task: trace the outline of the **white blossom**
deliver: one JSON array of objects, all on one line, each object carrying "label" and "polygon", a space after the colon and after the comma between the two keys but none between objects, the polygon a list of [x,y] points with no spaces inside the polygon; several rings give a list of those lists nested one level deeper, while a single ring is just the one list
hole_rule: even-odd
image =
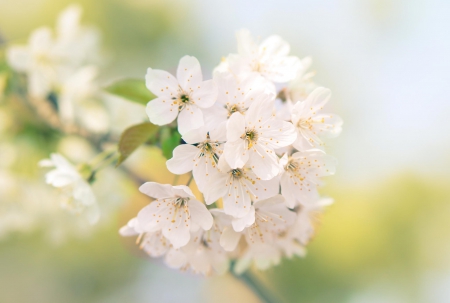
[{"label": "white blossom", "polygon": [[217,102],[211,107],[203,110],[205,122],[210,128],[214,128],[225,129],[227,121],[233,113],[238,112],[244,115],[254,100],[258,100],[260,95],[266,93],[275,95],[275,87],[267,84],[264,78],[257,73],[253,72],[247,76],[240,79],[228,72],[214,73],[214,80],[218,88],[218,93]]},{"label": "white blossom", "polygon": [[198,229],[209,230],[213,224],[213,220],[212,216],[206,208],[204,204],[196,200],[191,190],[186,186],[173,186],[165,184],[164,185],[152,182],[147,182],[139,188],[141,192],[156,199],[156,200],[145,207],[139,212],[137,217],[142,230],[146,232],[155,232],[161,230],[164,237],[168,239],[175,249],[186,245],[190,239],[190,231],[197,231]]},{"label": "white blossom", "polygon": [[327,155],[322,150],[309,150],[302,152],[297,152],[289,156],[285,154],[280,161],[280,164],[283,168],[280,181],[282,195],[285,197],[287,206],[293,208],[297,205],[301,204],[304,205],[316,202],[319,196],[316,188],[321,185],[321,178],[335,173],[336,159]]},{"label": "white blossom", "polygon": [[153,69],[149,68],[146,75],[146,82],[147,88],[158,97],[147,104],[147,113],[152,123],[159,125],[163,125],[173,122],[178,116],[178,130],[182,135],[190,130],[198,128],[204,125],[203,113],[201,109],[211,107],[217,99],[217,88],[213,80],[203,81],[202,71],[199,62],[195,57],[185,56],[180,60],[177,72],[177,78],[165,71]]},{"label": "white blossom", "polygon": [[278,157],[274,150],[292,144],[295,140],[297,136],[293,125],[289,123],[276,118],[273,114],[274,101],[271,95],[264,94],[256,101],[251,104],[245,116],[237,112],[232,115],[229,120],[227,126],[227,142],[224,148],[224,156],[232,169],[242,167],[247,163],[258,177],[264,180],[268,180],[274,178],[279,172]]},{"label": "white blossom", "polygon": [[251,209],[251,202],[271,197],[277,194],[279,190],[279,182],[277,179],[267,180],[263,180],[255,175],[255,173],[247,166],[233,169],[220,157],[219,164],[220,173],[210,177],[208,181],[208,185],[204,191],[206,202],[209,204],[221,198],[223,199],[223,205],[225,213],[237,218],[241,218],[247,215]]},{"label": "white blossom", "polygon": [[46,173],[46,182],[61,190],[61,196],[63,199],[61,206],[75,213],[83,213],[91,224],[93,224],[97,222],[100,216],[96,198],[89,183],[85,180],[75,167],[66,159],[61,154],[51,154],[50,159],[42,160],[39,165],[46,167],[52,167],[56,168]]},{"label": "white blossom", "polygon": [[292,122],[295,126],[298,134],[297,139],[293,144],[295,148],[302,151],[313,148],[319,148],[323,149],[324,144],[321,138],[325,136],[331,137],[336,136],[342,131],[342,119],[337,115],[322,113],[322,110],[329,99],[331,95],[330,90],[320,87],[318,87],[309,95],[305,101],[296,103],[292,111]]},{"label": "white blossom", "polygon": [[[273,35],[265,39],[258,45],[253,39],[249,31],[243,28],[236,33],[237,40],[238,54],[232,54],[228,56],[227,61],[228,67],[230,71],[239,76],[254,72],[258,72],[269,81],[278,82],[286,82],[295,78],[298,69],[301,63],[297,57],[288,55],[290,51],[290,47],[288,43],[284,41],[280,36]],[[225,69],[222,65],[221,70]]]},{"label": "white blossom", "polygon": [[[193,176],[200,191],[210,193],[206,190],[210,185],[210,179],[217,179],[216,175],[220,173],[217,166],[219,158],[223,151],[223,144],[226,139],[225,129],[217,129],[210,131],[204,126],[198,129],[192,130],[184,134],[182,138],[187,144],[180,145],[175,148],[173,152],[173,157],[166,162],[167,167],[173,174],[183,174],[192,171]],[[215,202],[208,197],[206,199],[208,204]]]}]

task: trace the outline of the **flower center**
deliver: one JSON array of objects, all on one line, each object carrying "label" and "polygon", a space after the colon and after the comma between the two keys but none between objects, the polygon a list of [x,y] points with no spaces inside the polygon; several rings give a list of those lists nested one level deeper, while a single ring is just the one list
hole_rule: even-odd
[{"label": "flower center", "polygon": [[231,105],[225,105],[226,110],[227,108],[228,113],[228,117],[229,117],[236,112],[242,113],[243,115],[246,110],[245,108],[241,108],[239,105],[235,104]]},{"label": "flower center", "polygon": [[239,169],[232,169],[231,171],[231,175],[232,175],[234,179],[239,179],[243,176],[243,172]]},{"label": "flower center", "polygon": [[174,204],[175,207],[179,208],[184,206],[187,205],[188,202],[190,198],[188,197],[179,197],[175,199]]},{"label": "flower center", "polygon": [[246,130],[246,132],[240,138],[246,141],[247,149],[249,149],[255,145],[258,139],[258,133],[253,129],[249,129],[251,130]]},{"label": "flower center", "polygon": [[187,106],[194,103],[190,98],[190,96],[180,88],[179,89],[179,94],[177,98],[175,97],[172,98],[172,100],[176,100],[175,101],[178,105],[178,110],[181,111]]},{"label": "flower center", "polygon": [[285,167],[286,170],[295,171],[299,168],[299,163],[293,160],[294,159],[289,159],[288,162]]}]

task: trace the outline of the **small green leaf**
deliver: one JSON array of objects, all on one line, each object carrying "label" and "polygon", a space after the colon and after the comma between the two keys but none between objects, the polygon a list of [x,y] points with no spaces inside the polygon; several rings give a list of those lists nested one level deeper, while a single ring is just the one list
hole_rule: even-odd
[{"label": "small green leaf", "polygon": [[[175,148],[180,144],[181,136],[176,130],[171,131],[170,129],[166,128],[161,131],[161,147],[163,155],[166,159],[168,159],[172,158],[172,153]],[[165,131],[168,130],[168,133]]]},{"label": "small green leaf", "polygon": [[134,79],[125,79],[114,83],[104,89],[110,93],[121,97],[130,101],[145,105],[152,99],[156,98],[147,88],[144,80]]},{"label": "small green leaf", "polygon": [[141,124],[135,125],[130,127],[123,132],[120,139],[118,148],[120,155],[116,167],[120,165],[124,161],[141,145],[143,144],[156,134],[158,127],[149,122],[146,122]]}]

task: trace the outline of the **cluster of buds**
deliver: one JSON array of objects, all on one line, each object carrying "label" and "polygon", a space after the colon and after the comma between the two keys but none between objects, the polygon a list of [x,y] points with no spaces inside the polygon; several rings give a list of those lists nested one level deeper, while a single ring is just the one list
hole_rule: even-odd
[{"label": "cluster of buds", "polygon": [[339,135],[343,121],[337,116],[323,111],[331,92],[314,84],[307,70],[312,61],[308,58],[301,59],[289,55],[290,45],[278,36],[271,36],[257,44],[246,29],[237,32],[238,52],[225,58],[213,72],[213,79],[204,81],[199,61],[191,56],[182,57],[175,76],[165,71],[149,68],[146,75],[146,86],[157,98],[148,102],[146,110],[151,123],[158,125],[176,124],[182,140],[173,151],[173,157],[167,161],[167,170],[178,175],[190,173],[203,197],[196,197],[188,186],[161,184],[147,182],[139,190],[155,200],[141,210],[120,232],[124,236],[138,236],[138,244],[152,257],[164,257],[167,266],[209,275],[227,271],[232,260],[235,273],[244,272],[252,263],[261,270],[277,264],[283,256],[304,255],[304,248],[314,234],[314,214],[333,201],[328,198],[321,198],[318,192],[322,177],[335,174],[335,160],[325,153],[323,138]]}]

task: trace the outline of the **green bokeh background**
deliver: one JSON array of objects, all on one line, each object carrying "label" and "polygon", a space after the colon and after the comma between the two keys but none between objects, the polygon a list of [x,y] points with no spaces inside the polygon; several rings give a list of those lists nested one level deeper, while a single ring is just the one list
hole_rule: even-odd
[{"label": "green bokeh background", "polygon": [[[85,13],[83,20],[100,28],[103,34],[106,60],[102,75],[105,83],[121,77],[143,77],[148,66],[174,71],[179,57],[188,54],[198,57],[207,75],[227,53],[235,51],[234,30],[247,26],[257,35],[280,34],[292,43],[292,52],[300,56],[313,55],[318,82],[333,89],[333,110],[343,117],[345,122],[343,135],[331,142],[330,152],[340,160],[336,176],[328,178],[322,194],[335,198],[335,203],[323,215],[317,235],[308,248],[308,257],[282,261],[281,265],[257,274],[263,284],[278,294],[284,302],[330,303],[393,303],[400,302],[441,303],[450,302],[450,168],[448,127],[445,118],[449,112],[447,89],[440,81],[447,78],[445,53],[450,49],[449,23],[450,7],[443,1],[324,1],[319,4],[308,1],[291,2],[219,1],[189,1],[98,0],[80,1]],[[116,231],[147,202],[137,192],[137,184],[128,182],[126,198],[111,219],[86,238],[70,238],[58,245],[50,244],[41,231],[12,234],[0,241],[0,302],[259,302],[248,289],[230,276],[203,278],[167,269],[161,262],[148,259],[134,246],[133,239],[121,239]],[[57,15],[71,1],[43,0],[0,1],[0,31],[7,41],[24,42],[34,28],[44,25],[53,26]],[[37,177],[36,162],[54,150],[56,146],[48,145],[45,129],[28,124],[17,138],[4,138],[21,147],[19,172]],[[131,164],[145,162],[137,173],[144,179],[170,183],[173,177],[164,170],[164,161],[159,150],[144,148],[130,159]],[[401,70],[403,63],[416,71],[415,77]],[[309,24],[301,18],[306,16],[319,21]],[[405,63],[398,59],[406,56]]]}]

